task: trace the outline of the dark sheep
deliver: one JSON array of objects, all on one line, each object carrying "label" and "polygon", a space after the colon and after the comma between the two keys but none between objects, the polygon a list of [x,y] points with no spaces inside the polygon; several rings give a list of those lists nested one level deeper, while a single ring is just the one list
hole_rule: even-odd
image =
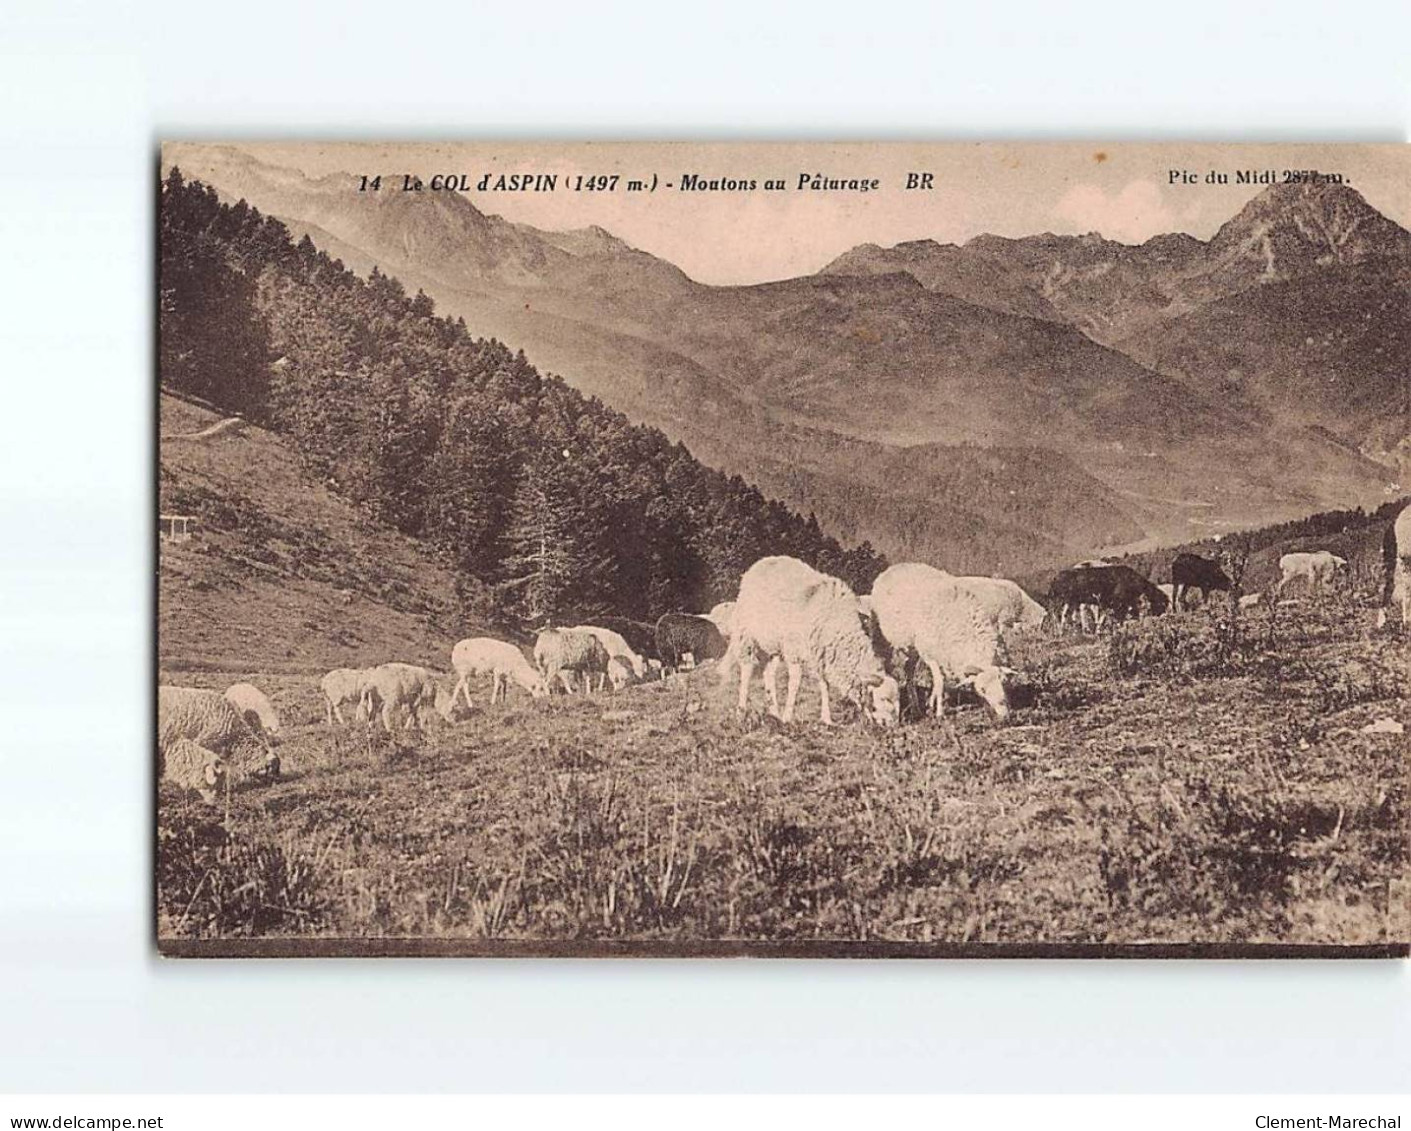
[{"label": "dark sheep", "polygon": [[1171,580],[1173,588],[1173,604],[1178,609],[1184,606],[1186,594],[1192,589],[1200,589],[1202,602],[1213,591],[1231,591],[1232,581],[1217,562],[1189,553],[1182,552],[1174,559],[1171,569]]},{"label": "dark sheep", "polygon": [[689,652],[697,664],[724,656],[727,649],[726,641],[714,623],[704,616],[673,612],[664,614],[657,622],[655,630],[656,647],[659,660],[668,671],[679,668],[683,657]]},{"label": "dark sheep", "polygon": [[1120,619],[1140,615],[1144,599],[1153,615],[1166,613],[1169,603],[1165,594],[1148,580],[1127,566],[1113,566],[1070,569],[1060,572],[1050,588],[1049,599],[1052,611],[1061,616],[1064,610],[1075,610],[1085,606],[1093,606]]}]

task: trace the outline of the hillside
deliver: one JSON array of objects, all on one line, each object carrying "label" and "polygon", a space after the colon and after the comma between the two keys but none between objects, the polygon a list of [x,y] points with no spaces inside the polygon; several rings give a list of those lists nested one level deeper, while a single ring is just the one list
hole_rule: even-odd
[{"label": "hillside", "polygon": [[[250,426],[201,440],[167,440],[160,444],[159,504],[161,512],[197,516],[198,535],[185,543],[161,539],[158,579],[158,668],[164,671],[203,669],[305,674],[399,658],[444,669],[452,642],[481,628],[463,614],[451,573],[430,560],[423,547],[368,520],[303,469],[288,442],[264,429]],[[162,437],[199,432],[222,418],[208,408],[162,393],[159,408]]]},{"label": "hillside", "polygon": [[463,319],[437,315],[432,299],[373,268],[365,280],[248,204],[223,205],[212,191],[174,172],[163,183],[160,222],[161,373],[169,387],[206,398],[280,433],[322,484],[376,523],[414,539],[453,570],[459,587],[508,624],[538,628],[565,610],[613,612],[651,621],[668,610],[703,609],[732,593],[746,564],[769,553],[789,553],[863,587],[886,565],[865,542],[845,548],[817,524],[743,481],[703,465],[685,448],[582,395],[495,340],[473,337]]},{"label": "hillside", "polygon": [[1211,398],[1221,397],[1250,405],[1289,423],[1323,428],[1352,445],[1381,456],[1407,437],[1411,410],[1411,266],[1410,258],[1329,267],[1313,278],[1265,283],[1207,303],[1117,344],[1119,348],[1160,372],[1171,374]]}]

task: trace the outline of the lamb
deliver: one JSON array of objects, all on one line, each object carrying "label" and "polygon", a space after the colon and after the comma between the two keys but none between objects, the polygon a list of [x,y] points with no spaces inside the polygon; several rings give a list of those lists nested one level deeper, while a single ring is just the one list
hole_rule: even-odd
[{"label": "lamb", "polygon": [[[831,726],[830,689],[844,696],[858,697],[865,688],[872,696],[868,716],[883,726],[895,725],[900,715],[897,682],[888,675],[863,624],[858,598],[843,581],[821,573],[792,557],[774,556],[758,560],[743,576],[732,618],[733,634],[722,670],[722,687],[727,683],[733,663],[740,666],[739,705],[742,710],[748,705],[749,688],[758,659],[769,657],[764,678],[773,713],[786,723],[793,720],[802,667],[806,664],[820,681],[820,720]],[[790,682],[783,712],[779,711],[776,681],[777,661],[788,664]]]},{"label": "lamb", "polygon": [[340,724],[346,724],[342,711],[343,705],[356,704],[360,705],[368,674],[366,669],[339,668],[326,673],[320,681],[320,687],[325,699],[327,725],[333,727],[335,717]]},{"label": "lamb", "polygon": [[722,657],[727,653],[727,642],[718,627],[707,617],[669,611],[658,619],[656,627],[657,650],[665,669],[671,671],[682,667],[687,655],[696,664]]},{"label": "lamb", "polygon": [[1346,559],[1325,550],[1310,552],[1293,552],[1282,555],[1279,560],[1281,575],[1277,589],[1281,592],[1292,583],[1303,581],[1312,593],[1323,590],[1333,583],[1338,576],[1347,573],[1348,563]]},{"label": "lamb", "polygon": [[600,675],[600,685],[606,678],[609,656],[601,641],[592,633],[562,629],[547,629],[539,633],[534,650],[535,665],[551,687],[556,678],[570,695],[574,692],[574,672],[583,673],[586,694],[592,691],[592,674]]},{"label": "lamb", "polygon": [[247,683],[235,683],[225,691],[225,698],[240,711],[252,728],[262,729],[265,734],[273,738],[279,735],[281,727],[278,715],[268,698],[254,685]]},{"label": "lamb", "polygon": [[1010,714],[1006,680],[1017,674],[1003,665],[1000,631],[989,608],[959,579],[921,563],[905,563],[890,567],[877,580],[871,592],[879,629],[892,648],[903,655],[914,652],[930,668],[933,684],[930,706],[937,718],[942,714],[945,679],[971,686],[1001,722]]},{"label": "lamb", "polygon": [[421,729],[421,710],[431,705],[446,722],[455,722],[454,699],[442,686],[436,674],[425,667],[398,662],[388,662],[366,671],[359,709],[370,720],[379,714],[384,728],[390,734],[398,712],[405,712],[404,729]]},{"label": "lamb", "polygon": [[[263,754],[262,772],[272,776],[278,774],[279,760],[270,749],[268,737],[259,729],[252,728],[245,716],[218,691],[163,685],[158,688],[158,700],[156,741],[159,763],[181,742],[189,742],[221,758],[240,761],[247,764],[257,755]],[[188,750],[180,762],[185,765],[199,756]]]},{"label": "lamb", "polygon": [[224,761],[220,755],[188,739],[178,738],[165,748],[158,746],[158,778],[171,781],[182,789],[196,791],[207,804],[215,802],[219,791],[228,780]]},{"label": "lamb", "polygon": [[633,649],[622,635],[609,628],[587,625],[581,625],[568,629],[569,631],[590,633],[598,638],[610,657],[619,657],[626,661],[637,679],[645,678],[646,666],[644,658]]},{"label": "lamb", "polygon": [[508,682],[512,680],[537,699],[548,696],[548,687],[543,676],[534,669],[519,647],[507,642],[482,637],[462,639],[453,647],[451,661],[453,670],[459,678],[452,692],[452,703],[463,693],[467,707],[471,705],[469,681],[472,676],[488,674],[492,675],[492,704],[502,697],[507,697]]}]

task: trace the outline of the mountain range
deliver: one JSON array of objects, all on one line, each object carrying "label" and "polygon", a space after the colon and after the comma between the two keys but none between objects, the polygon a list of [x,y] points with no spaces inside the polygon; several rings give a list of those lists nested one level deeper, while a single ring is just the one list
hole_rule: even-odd
[{"label": "mountain range", "polygon": [[959,246],[925,241],[851,248],[814,275],[755,285],[709,286],[598,227],[552,233],[483,213],[461,194],[360,193],[349,174],[316,178],[265,163],[234,147],[184,145],[163,155],[231,201],[243,198],[361,273],[376,265],[483,334],[524,349],[532,361],[631,417],[686,443],[696,456],[808,511],[842,539],[869,539],[892,557],[920,557],[957,570],[1013,573],[1117,548],[1171,543],[1338,506],[1380,503],[1396,492],[1411,455],[1411,236],[1348,187],[1324,183],[1270,186],[1205,241],[1177,232],[1131,246],[1090,235],[979,236]]}]

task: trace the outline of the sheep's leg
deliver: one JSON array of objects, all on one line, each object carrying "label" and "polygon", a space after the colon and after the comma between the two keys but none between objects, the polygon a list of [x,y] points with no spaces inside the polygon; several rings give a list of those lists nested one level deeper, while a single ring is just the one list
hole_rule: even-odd
[{"label": "sheep's leg", "polygon": [[792,722],[794,715],[797,697],[801,680],[801,663],[797,660],[788,662],[789,684],[783,718],[783,722]]},{"label": "sheep's leg", "polygon": [[820,675],[819,680],[820,697],[821,701],[820,720],[825,725],[831,726],[833,722],[831,716],[829,690],[825,679]]},{"label": "sheep's leg", "polygon": [[721,662],[720,669],[720,685],[722,689],[729,687],[732,665],[738,660],[739,650],[736,643],[737,638],[731,641]]},{"label": "sheep's leg", "polygon": [[[753,677],[755,663],[753,657],[741,656],[739,662],[739,682],[738,707],[742,712],[747,708],[750,684]],[[767,686],[769,678],[769,673],[767,668],[765,676]]]},{"label": "sheep's leg", "polygon": [[776,718],[781,716],[778,697],[777,682],[777,672],[782,660],[776,656],[770,659],[766,665],[763,675],[763,680],[770,705],[771,712]]},{"label": "sheep's leg", "polygon": [[939,718],[943,715],[944,707],[944,677],[940,667],[937,663],[927,660],[927,665],[932,676],[933,686],[931,701],[931,706],[934,716]]}]

